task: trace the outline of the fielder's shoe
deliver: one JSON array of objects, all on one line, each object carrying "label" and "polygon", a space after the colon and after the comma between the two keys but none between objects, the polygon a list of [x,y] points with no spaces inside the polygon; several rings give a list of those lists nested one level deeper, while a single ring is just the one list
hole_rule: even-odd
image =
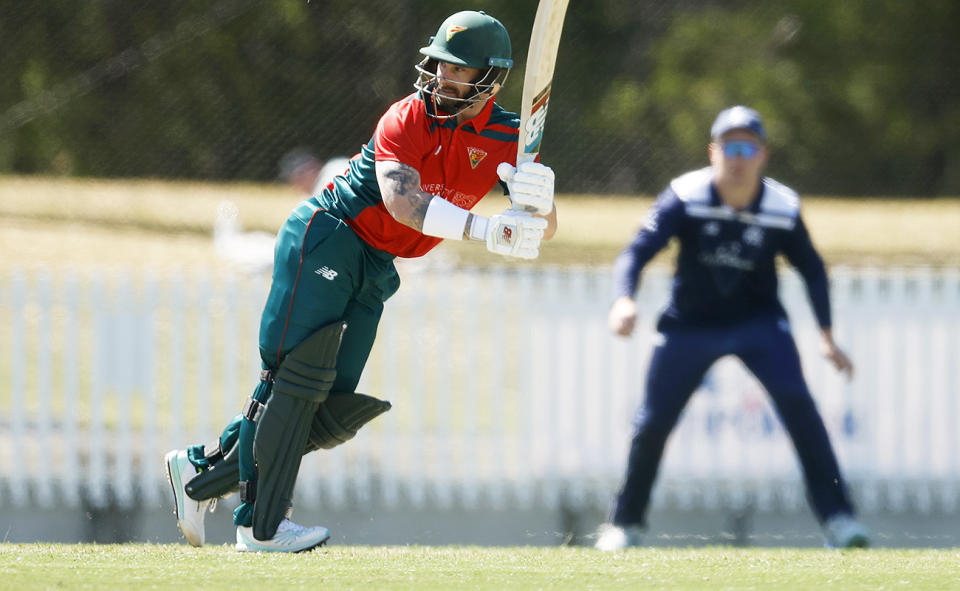
[{"label": "fielder's shoe", "polygon": [[630,526],[618,526],[606,523],[601,525],[598,531],[599,536],[595,545],[596,548],[603,551],[615,551],[642,545],[643,527],[634,525]]},{"label": "fielder's shoe", "polygon": [[867,548],[870,544],[868,529],[849,514],[837,514],[827,519],[823,526],[828,548]]},{"label": "fielder's shoe", "polygon": [[301,552],[310,550],[325,543],[331,537],[328,529],[321,526],[307,527],[301,526],[287,519],[283,519],[279,525],[276,534],[269,540],[264,541],[258,540],[253,536],[252,527],[238,526],[236,536],[237,542],[235,547],[238,552]]},{"label": "fielder's shoe", "polygon": [[207,510],[213,510],[216,499],[197,501],[189,497],[185,491],[185,485],[199,473],[189,460],[185,450],[172,450],[166,454],[165,461],[167,476],[173,491],[175,512],[179,529],[190,545],[197,547],[202,546],[205,540],[204,517]]}]

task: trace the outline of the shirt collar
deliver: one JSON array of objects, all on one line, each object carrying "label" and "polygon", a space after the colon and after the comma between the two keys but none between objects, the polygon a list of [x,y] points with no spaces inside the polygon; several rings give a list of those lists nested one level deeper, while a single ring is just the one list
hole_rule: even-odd
[{"label": "shirt collar", "polygon": [[494,106],[496,97],[495,96],[488,100],[481,112],[475,117],[467,121],[463,124],[464,126],[468,125],[472,126],[477,133],[479,133],[488,125]]},{"label": "shirt collar", "polygon": [[[748,207],[741,211],[748,211],[752,213],[757,213],[760,209],[761,202],[764,196],[765,190],[765,184],[762,177],[759,186],[754,198]],[[723,201],[718,192],[714,181],[711,179],[710,188],[710,202],[712,206],[723,207],[729,207]]]}]

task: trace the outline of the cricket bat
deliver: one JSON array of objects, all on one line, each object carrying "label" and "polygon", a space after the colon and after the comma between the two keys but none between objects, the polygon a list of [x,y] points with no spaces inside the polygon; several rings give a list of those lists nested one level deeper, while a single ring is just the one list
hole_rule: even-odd
[{"label": "cricket bat", "polygon": [[517,164],[534,160],[539,152],[547,113],[555,64],[568,0],[540,0],[535,18],[528,49],[523,86],[518,145]]}]

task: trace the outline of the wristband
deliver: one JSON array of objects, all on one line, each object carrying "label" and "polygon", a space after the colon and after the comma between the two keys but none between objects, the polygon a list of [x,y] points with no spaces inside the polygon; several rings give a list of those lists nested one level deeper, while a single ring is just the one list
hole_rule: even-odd
[{"label": "wristband", "polygon": [[489,223],[489,218],[479,216],[474,214],[471,223],[469,230],[469,239],[474,240],[482,241],[486,240],[486,236]]},{"label": "wristband", "polygon": [[468,211],[453,204],[439,196],[433,196],[424,217],[422,234],[448,239],[462,240],[467,220],[470,215]]}]

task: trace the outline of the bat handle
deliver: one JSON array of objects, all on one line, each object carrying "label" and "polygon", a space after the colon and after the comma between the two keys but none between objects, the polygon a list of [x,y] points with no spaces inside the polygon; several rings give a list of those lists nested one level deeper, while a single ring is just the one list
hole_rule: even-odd
[{"label": "bat handle", "polygon": [[[539,152],[526,152],[520,151],[518,153],[516,163],[518,168],[522,163],[529,162],[534,162]],[[535,211],[533,208],[527,207],[515,207],[511,200],[511,208],[520,211],[525,211],[531,213]]]},{"label": "bat handle", "polygon": [[527,162],[531,162],[535,161],[538,155],[538,152],[519,152],[517,156],[517,166],[519,167],[520,164]]}]

